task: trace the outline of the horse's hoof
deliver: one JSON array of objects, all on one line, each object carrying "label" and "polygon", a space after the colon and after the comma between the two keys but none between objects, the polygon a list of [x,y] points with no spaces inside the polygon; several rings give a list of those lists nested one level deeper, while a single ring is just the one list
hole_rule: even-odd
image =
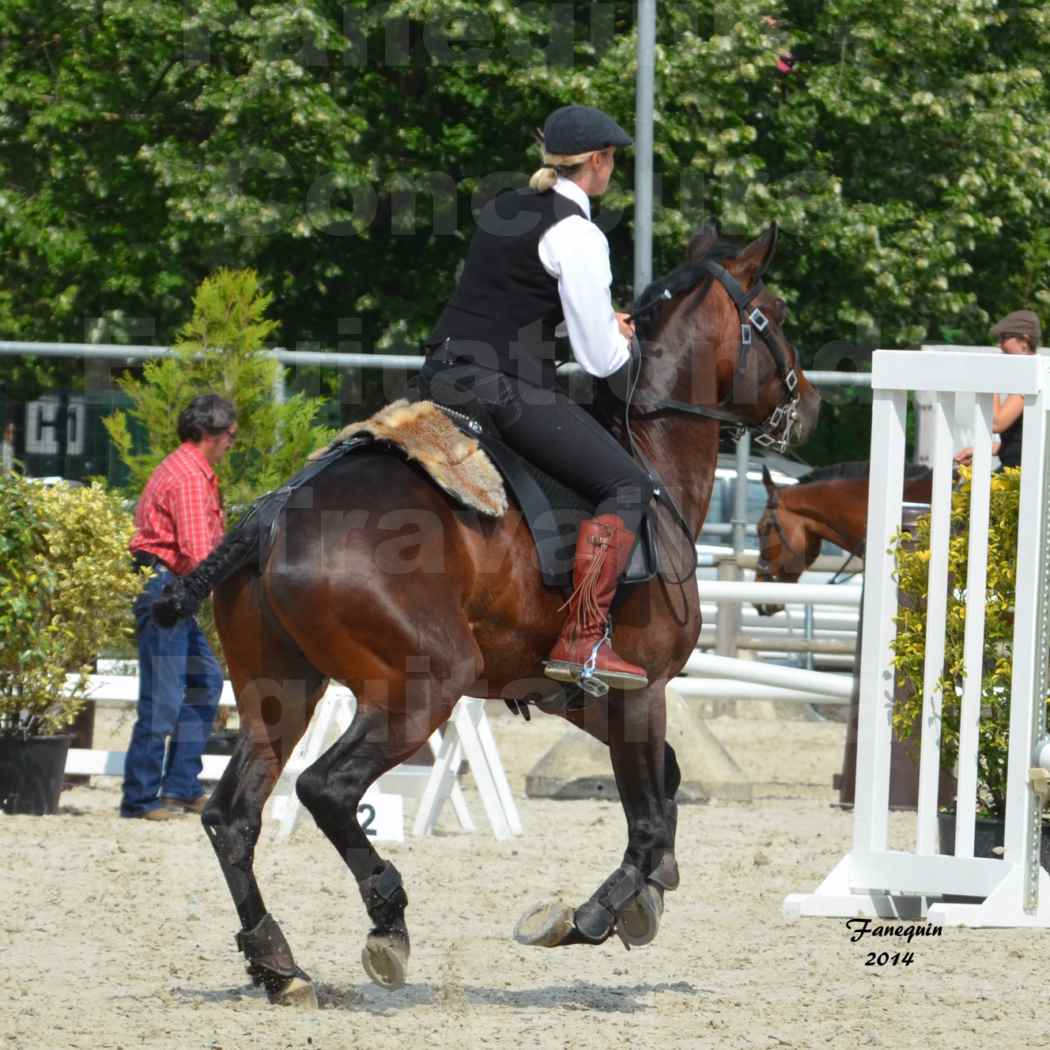
[{"label": "horse's hoof", "polygon": [[316,1010],[319,1006],[314,986],[312,982],[299,977],[292,977],[284,987],[270,996],[270,1002],[277,1005],[296,1007],[300,1009]]},{"label": "horse's hoof", "polygon": [[617,934],[627,947],[644,947],[654,940],[658,932],[663,909],[663,891],[652,883],[646,883],[643,889],[624,909],[618,916],[615,929]]},{"label": "horse's hoof", "polygon": [[554,947],[560,945],[574,929],[573,909],[557,902],[546,902],[534,906],[524,913],[519,919],[513,934],[515,941],[521,944],[531,946]]},{"label": "horse's hoof", "polygon": [[404,939],[387,935],[376,935],[368,937],[361,956],[364,969],[374,983],[390,991],[405,985],[409,948]]}]

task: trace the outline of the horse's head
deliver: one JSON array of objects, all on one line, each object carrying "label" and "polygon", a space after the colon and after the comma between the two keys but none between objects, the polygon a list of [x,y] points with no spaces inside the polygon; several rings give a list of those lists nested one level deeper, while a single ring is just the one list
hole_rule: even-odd
[{"label": "horse's head", "polygon": [[[820,552],[821,537],[807,529],[804,518],[788,509],[781,500],[781,491],[775,484],[767,468],[763,465],[763,479],[767,492],[767,502],[757,527],[759,547],[759,560],[756,569],[756,582],[795,583]],[[783,610],[784,606],[770,603],[755,603],[756,609],[761,616],[771,616]]]},{"label": "horse's head", "polygon": [[762,279],[775,251],[777,232],[775,224],[753,242],[742,247],[723,238],[715,224],[709,223],[690,242],[689,262],[649,288],[641,302],[641,310],[649,309],[655,299],[674,299],[644,331],[647,357],[651,358],[639,393],[643,402],[701,406],[713,410],[718,418],[757,430],[757,444],[780,447],[805,441],[816,425],[821,398],[800,370],[795,350],[782,331],[788,310],[784,301],[768,292]]}]

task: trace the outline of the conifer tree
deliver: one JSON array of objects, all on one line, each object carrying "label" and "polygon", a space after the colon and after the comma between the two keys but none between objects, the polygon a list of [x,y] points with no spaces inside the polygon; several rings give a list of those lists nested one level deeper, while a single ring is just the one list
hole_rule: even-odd
[{"label": "conifer tree", "polygon": [[[226,502],[233,507],[243,506],[260,494],[276,487],[301,468],[309,453],[326,442],[330,433],[316,423],[325,401],[299,392],[280,403],[275,394],[282,377],[283,365],[265,352],[265,345],[278,326],[265,315],[273,296],[262,293],[255,271],[222,269],[203,281],[195,294],[193,316],[181,329],[172,355],[147,362],[142,378],[124,378],[117,382],[134,403],[127,413],[120,410],[105,420],[106,429],[131,473],[130,492],[138,494],[159,462],[179,444],[176,429],[178,414],[195,395],[213,392],[231,401],[238,411],[237,443],[217,468]],[[146,449],[137,452],[128,416],[142,425],[146,434]]]}]

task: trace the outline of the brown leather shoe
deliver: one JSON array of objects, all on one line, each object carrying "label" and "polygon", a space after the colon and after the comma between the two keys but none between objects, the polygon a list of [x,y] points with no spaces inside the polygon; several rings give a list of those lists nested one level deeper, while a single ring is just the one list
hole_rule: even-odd
[{"label": "brown leather shoe", "polygon": [[162,805],[161,806],[138,814],[130,815],[125,819],[137,819],[153,821],[167,821],[180,819],[182,814],[175,810]]},{"label": "brown leather shoe", "polygon": [[649,684],[645,669],[627,662],[616,653],[606,635],[609,610],[622,572],[635,541],[635,536],[627,530],[619,516],[609,514],[585,521],[580,525],[574,565],[574,592],[567,603],[568,613],[559,638],[544,665],[546,676],[558,681],[580,684],[588,692],[599,693],[597,688],[587,688],[587,682],[596,679],[607,687],[628,690],[642,689]]},{"label": "brown leather shoe", "polygon": [[181,813],[200,815],[203,811],[209,799],[209,795],[203,795],[193,800],[188,800],[167,796],[161,796],[159,800],[163,808],[177,815]]}]

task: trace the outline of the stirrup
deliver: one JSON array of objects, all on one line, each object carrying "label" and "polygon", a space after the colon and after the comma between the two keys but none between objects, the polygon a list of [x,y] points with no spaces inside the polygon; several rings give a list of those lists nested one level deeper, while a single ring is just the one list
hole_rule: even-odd
[{"label": "stirrup", "polygon": [[592,698],[597,699],[607,695],[610,687],[599,675],[596,669],[598,652],[601,646],[610,640],[611,626],[607,620],[603,635],[592,648],[586,660],[582,665],[565,661],[544,661],[545,675],[555,680],[575,685]]},{"label": "stirrup", "polygon": [[610,686],[596,674],[596,668],[598,652],[601,646],[609,641],[611,636],[611,621],[607,619],[603,635],[594,645],[578,676],[577,683],[582,690],[588,695],[597,698],[607,695]]},{"label": "stirrup", "polygon": [[564,661],[544,661],[544,674],[552,680],[577,687],[593,698],[598,698],[607,695],[610,686],[592,671],[588,673],[585,669],[586,665]]},{"label": "stirrup", "polygon": [[597,699],[606,696],[609,691],[609,685],[601,678],[595,675],[593,671],[588,673],[586,670],[581,672],[576,683],[581,690],[590,697]]}]

